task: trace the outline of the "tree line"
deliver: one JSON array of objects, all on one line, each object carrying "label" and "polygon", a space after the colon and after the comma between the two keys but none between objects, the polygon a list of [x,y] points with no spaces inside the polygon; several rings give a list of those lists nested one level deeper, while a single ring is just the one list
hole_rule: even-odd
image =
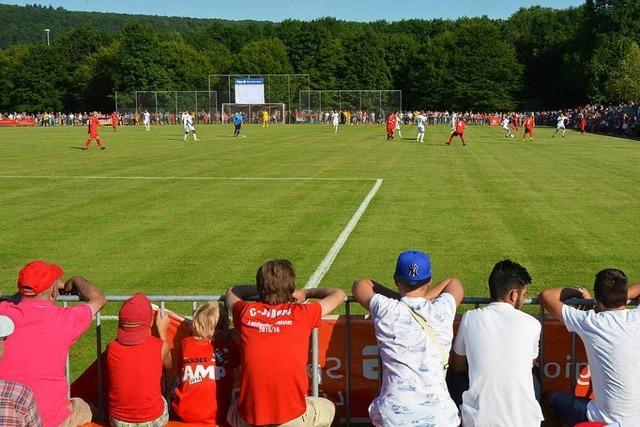
[{"label": "tree line", "polygon": [[[542,110],[568,107],[590,103],[616,103],[640,99],[640,0],[587,0],[583,6],[561,10],[538,7],[522,8],[504,21],[485,17],[450,20],[406,20],[395,22],[380,21],[363,23],[326,18],[309,21],[287,20],[281,22],[235,21],[123,15],[68,11],[43,7],[0,6],[0,78],[0,111],[87,110],[112,110],[114,91],[155,90],[207,90],[208,75],[218,73],[309,73],[312,89],[403,89],[404,107],[446,110],[503,111],[519,109]],[[51,45],[47,46],[43,37],[43,28],[51,28]]]}]

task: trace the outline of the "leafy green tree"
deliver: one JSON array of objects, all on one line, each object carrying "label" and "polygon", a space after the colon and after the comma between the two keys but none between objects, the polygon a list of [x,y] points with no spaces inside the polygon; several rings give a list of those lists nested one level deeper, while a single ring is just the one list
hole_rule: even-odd
[{"label": "leafy green tree", "polygon": [[626,53],[619,62],[612,70],[609,79],[606,84],[609,102],[619,102],[636,101],[640,100],[640,48],[637,43],[631,42]]},{"label": "leafy green tree", "polygon": [[293,68],[288,57],[286,45],[278,38],[275,37],[248,43],[241,49],[238,55],[237,70],[238,73],[269,74],[278,74],[293,73]]}]

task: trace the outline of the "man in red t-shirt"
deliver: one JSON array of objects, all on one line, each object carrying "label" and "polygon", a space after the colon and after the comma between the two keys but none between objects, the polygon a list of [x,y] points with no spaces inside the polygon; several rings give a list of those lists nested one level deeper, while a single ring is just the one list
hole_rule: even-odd
[{"label": "man in red t-shirt", "polygon": [[88,123],[88,135],[83,149],[87,150],[92,140],[96,140],[99,147],[102,150],[106,149],[103,144],[98,133],[99,121],[97,112],[93,112],[95,113],[89,118]]},{"label": "man in red t-shirt", "polygon": [[462,142],[462,146],[466,146],[466,143],[464,139],[464,132],[466,127],[466,123],[464,122],[462,118],[460,118],[456,123],[455,127],[452,133],[451,134],[449,139],[446,145],[450,145],[452,141],[455,136],[459,136]]},{"label": "man in red t-shirt", "polygon": [[581,135],[585,133],[586,129],[587,120],[586,119],[584,111],[581,115],[578,126],[578,129]]},{"label": "man in red t-shirt", "polygon": [[522,140],[523,143],[525,139],[528,133],[530,137],[530,141],[533,142],[534,138],[534,134],[535,120],[534,115],[532,112],[531,114],[526,120],[524,124],[524,132]]},{"label": "man in red t-shirt", "polygon": [[[226,300],[232,314],[234,325],[238,332],[241,351],[241,371],[240,392],[237,404],[237,411],[230,410],[229,422],[234,426],[290,425],[316,427],[329,427],[335,415],[335,405],[325,398],[308,397],[308,378],[306,369],[308,358],[309,337],[313,329],[320,326],[321,317],[331,312],[344,301],[345,293],[341,289],[329,288],[295,289],[295,270],[288,260],[271,260],[260,266],[256,276],[257,286],[235,286],[227,291]],[[258,302],[248,302],[248,298],[258,294]],[[303,302],[310,298],[320,299],[307,304]]]},{"label": "man in red t-shirt", "polygon": [[511,125],[514,129],[516,133],[519,132],[519,118],[517,114],[515,113],[514,112],[511,116]]},{"label": "man in red t-shirt", "polygon": [[118,119],[118,114],[115,110],[111,115],[110,117],[113,130],[115,132],[117,131]]}]

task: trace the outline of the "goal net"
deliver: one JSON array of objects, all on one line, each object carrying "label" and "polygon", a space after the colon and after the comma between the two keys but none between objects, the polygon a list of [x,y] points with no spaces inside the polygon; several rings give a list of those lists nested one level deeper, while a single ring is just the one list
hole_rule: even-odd
[{"label": "goal net", "polygon": [[272,103],[250,104],[226,103],[222,103],[222,123],[232,123],[233,119],[233,115],[240,111],[244,118],[244,123],[255,124],[261,124],[265,110],[268,114],[269,124],[285,124],[286,107],[284,103]]}]

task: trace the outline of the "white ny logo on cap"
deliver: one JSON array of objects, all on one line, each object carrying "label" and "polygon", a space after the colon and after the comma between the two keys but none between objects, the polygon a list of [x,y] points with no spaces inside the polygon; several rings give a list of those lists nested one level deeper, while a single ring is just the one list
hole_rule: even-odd
[{"label": "white ny logo on cap", "polygon": [[409,276],[416,277],[418,274],[418,268],[417,264],[413,263],[415,264],[410,264],[408,268],[409,271],[408,272]]}]

